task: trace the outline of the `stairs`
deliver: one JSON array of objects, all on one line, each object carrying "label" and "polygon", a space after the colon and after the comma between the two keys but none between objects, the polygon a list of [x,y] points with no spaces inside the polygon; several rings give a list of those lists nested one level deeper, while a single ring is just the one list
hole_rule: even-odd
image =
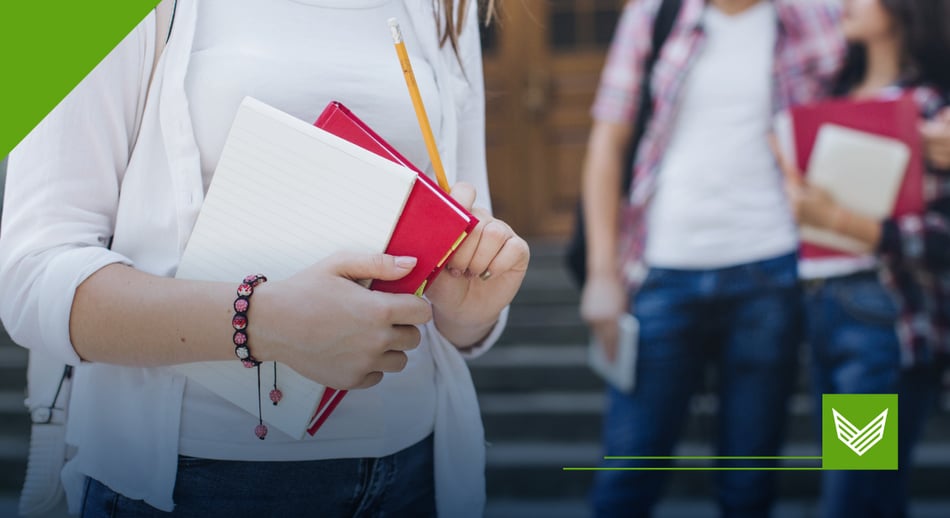
[{"label": "stairs", "polygon": [[25,396],[27,351],[13,344],[4,331],[0,327],[0,495],[17,494],[21,487],[26,465],[26,455],[29,447],[30,419],[23,402]]},{"label": "stairs", "polygon": [[[508,330],[496,348],[471,364],[489,440],[488,461],[489,517],[586,516],[585,496],[591,481],[590,472],[563,472],[562,466],[596,466],[600,457],[599,438],[603,406],[602,383],[585,367],[587,332],[577,313],[578,294],[562,269],[558,243],[532,243],[532,266],[512,309]],[[26,379],[26,351],[14,345],[0,332],[0,514],[11,508],[22,483],[29,438],[29,418],[22,404]],[[915,508],[927,516],[950,516],[950,401],[945,400],[941,411],[930,419],[918,453],[912,485]],[[674,472],[658,517],[715,516],[709,472]],[[717,402],[707,382],[707,390],[694,398],[688,423],[677,455],[710,455]],[[818,495],[819,472],[782,472],[778,473],[780,499],[777,516],[812,516]],[[817,455],[811,416],[811,405],[804,376],[793,401],[785,455]]]},{"label": "stairs", "polygon": [[[559,508],[558,516],[585,516],[584,501],[592,479],[591,472],[563,472],[562,466],[597,466],[601,455],[599,440],[603,407],[602,382],[585,366],[588,335],[576,311],[579,295],[563,268],[559,243],[532,243],[532,262],[524,286],[513,304],[507,332],[493,350],[470,364],[478,391],[488,442],[489,516],[547,516]],[[939,511],[938,516],[950,515],[950,397],[928,423],[923,442],[918,448],[912,484],[913,499]],[[715,516],[712,479],[708,471],[676,472],[671,474],[660,516]],[[717,400],[710,375],[703,391],[694,398],[689,418],[676,455],[715,455],[711,446],[715,433]],[[800,368],[802,374],[793,401],[783,456],[819,455],[805,370]],[[791,516],[806,516],[819,496],[819,472],[814,471],[778,472],[780,507]],[[699,507],[682,504],[699,501]]]}]

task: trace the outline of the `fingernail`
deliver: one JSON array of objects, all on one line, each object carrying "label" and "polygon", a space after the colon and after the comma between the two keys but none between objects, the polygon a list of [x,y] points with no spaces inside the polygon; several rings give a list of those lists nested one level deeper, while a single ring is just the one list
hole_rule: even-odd
[{"label": "fingernail", "polygon": [[448,268],[448,270],[451,276],[456,278],[461,277],[462,273],[461,271],[455,268]]},{"label": "fingernail", "polygon": [[400,256],[395,258],[395,264],[398,268],[405,269],[410,269],[414,267],[417,263],[417,258],[413,257],[405,256]]}]

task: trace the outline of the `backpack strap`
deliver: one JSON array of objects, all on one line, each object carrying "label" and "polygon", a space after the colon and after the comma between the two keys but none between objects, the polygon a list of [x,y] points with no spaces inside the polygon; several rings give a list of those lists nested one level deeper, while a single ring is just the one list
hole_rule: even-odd
[{"label": "backpack strap", "polygon": [[645,63],[642,77],[637,115],[633,129],[633,134],[628,148],[625,163],[630,166],[623,176],[623,193],[629,193],[633,179],[632,168],[640,142],[644,136],[652,115],[653,105],[653,97],[651,89],[652,73],[663,46],[671,33],[682,4],[682,0],[662,0],[653,25],[652,42],[651,51]]},{"label": "backpack strap", "polygon": [[173,26],[175,13],[177,5],[177,0],[162,0],[155,8],[156,19],[155,42],[155,50],[152,70],[153,74],[162,53],[167,42],[170,37]]}]

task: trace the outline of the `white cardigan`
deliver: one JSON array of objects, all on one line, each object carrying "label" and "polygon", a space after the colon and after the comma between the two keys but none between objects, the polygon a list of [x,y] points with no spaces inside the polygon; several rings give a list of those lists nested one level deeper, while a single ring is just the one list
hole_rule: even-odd
[{"label": "white cardigan", "polygon": [[[204,190],[184,86],[196,23],[197,0],[179,0],[171,38],[152,75],[155,46],[155,16],[151,14],[11,153],[0,242],[0,317],[16,343],[77,366],[69,413],[66,440],[78,450],[62,472],[71,511],[78,513],[84,476],[94,477],[129,498],[142,499],[160,510],[172,511],[184,377],[167,368],[135,368],[81,362],[72,346],[69,333],[70,311],[76,288],[91,274],[110,263],[124,263],[154,275],[173,276],[202,204]],[[470,7],[460,45],[461,67],[451,49],[438,46],[431,0],[404,0],[426,57],[435,68],[443,111],[439,145],[450,181],[472,182],[480,196],[476,204],[490,208],[484,150],[484,94],[476,9]],[[480,516],[484,507],[484,435],[471,376],[461,354],[430,323],[423,328],[423,340],[429,341],[436,368],[435,479],[438,512],[444,516]],[[507,307],[490,336],[468,355],[476,356],[496,342],[507,319]],[[364,456],[379,455],[368,440]]]}]

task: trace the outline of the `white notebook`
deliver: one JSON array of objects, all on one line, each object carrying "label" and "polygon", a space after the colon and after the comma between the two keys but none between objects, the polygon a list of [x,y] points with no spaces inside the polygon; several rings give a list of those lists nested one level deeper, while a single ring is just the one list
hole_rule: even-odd
[{"label": "white notebook", "polygon": [[[416,173],[249,97],[243,100],[233,123],[207,195],[177,272],[176,278],[239,283],[247,274],[262,273],[271,281],[287,278],[325,257],[341,250],[375,253],[384,252],[416,178]],[[263,421],[293,437],[302,439],[325,387],[301,376],[285,365],[278,365],[279,384],[284,397],[276,407],[267,398],[274,370],[262,368],[261,404]],[[232,361],[195,363],[176,367],[194,381],[255,416],[258,411],[257,370],[244,368],[236,358]],[[254,321],[249,324],[250,347],[253,352]]]},{"label": "white notebook", "polygon": [[[897,140],[832,124],[825,124],[819,130],[806,177],[811,184],[826,189],[839,204],[859,214],[876,219],[883,219],[891,214],[910,158],[910,151],[905,144]],[[826,247],[852,253],[864,253],[868,251],[867,247],[857,240],[825,230],[804,226],[801,233],[803,240]]]}]

